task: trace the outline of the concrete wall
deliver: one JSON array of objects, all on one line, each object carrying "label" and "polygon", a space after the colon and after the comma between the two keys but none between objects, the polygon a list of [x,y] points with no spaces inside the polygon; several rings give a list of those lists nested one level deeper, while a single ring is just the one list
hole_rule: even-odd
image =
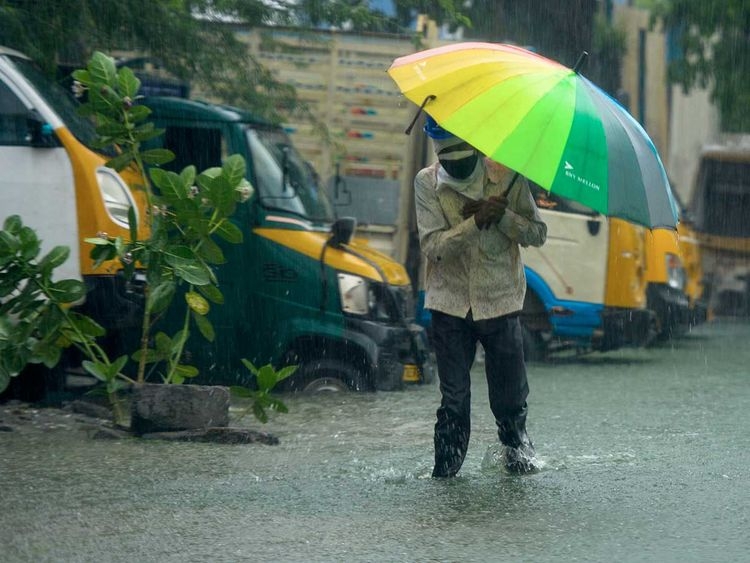
[{"label": "concrete wall", "polygon": [[645,119],[642,124],[654,141],[673,185],[679,197],[687,204],[692,196],[694,178],[697,166],[697,157],[702,146],[716,141],[719,137],[718,111],[710,101],[708,91],[696,88],[686,95],[680,86],[669,86],[667,82],[667,60],[666,37],[660,29],[650,31],[649,26],[649,11],[619,4],[614,11],[614,21],[627,32],[627,51],[623,61],[622,86],[629,96],[631,113],[640,120],[638,109],[640,68],[639,43],[641,37],[645,37],[645,65],[643,73],[645,100]]}]

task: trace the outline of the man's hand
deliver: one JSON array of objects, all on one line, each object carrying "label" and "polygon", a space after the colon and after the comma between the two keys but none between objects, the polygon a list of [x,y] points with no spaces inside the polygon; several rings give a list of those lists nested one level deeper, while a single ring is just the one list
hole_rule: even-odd
[{"label": "man's hand", "polygon": [[491,196],[486,200],[480,200],[467,202],[462,210],[462,214],[465,219],[473,215],[476,224],[479,229],[486,229],[500,221],[507,207],[508,202],[506,196]]}]

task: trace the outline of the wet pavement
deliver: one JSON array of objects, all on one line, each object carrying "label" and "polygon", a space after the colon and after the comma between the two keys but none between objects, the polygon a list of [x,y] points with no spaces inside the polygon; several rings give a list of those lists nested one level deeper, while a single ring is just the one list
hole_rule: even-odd
[{"label": "wet pavement", "polygon": [[529,429],[544,467],[538,474],[514,477],[502,471],[480,364],[474,370],[472,438],[464,468],[456,479],[438,482],[429,478],[432,459],[432,426],[439,396],[437,384],[395,393],[284,397],[291,413],[276,416],[262,428],[249,416],[238,423],[279,436],[279,446],[196,444],[136,440],[104,441],[90,439],[85,430],[72,423],[48,424],[0,434],[0,562],[84,561],[153,562],[314,561],[743,561],[750,552],[750,356],[750,323],[716,323],[700,327],[684,338],[658,348],[595,354],[550,365],[530,365]]}]

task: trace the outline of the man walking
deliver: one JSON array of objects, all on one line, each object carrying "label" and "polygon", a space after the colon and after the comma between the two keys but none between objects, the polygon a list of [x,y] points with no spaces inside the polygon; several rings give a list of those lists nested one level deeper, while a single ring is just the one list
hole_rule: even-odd
[{"label": "man walking", "polygon": [[434,436],[435,458],[433,477],[454,477],[459,470],[467,452],[470,433],[470,373],[479,341],[484,349],[490,406],[497,423],[499,439],[504,446],[505,467],[513,473],[525,473],[534,469],[534,449],[526,431],[528,389],[519,316],[525,296],[526,282],[519,246],[540,246],[545,242],[546,228],[535,205],[526,180],[507,169],[484,158],[476,149],[443,129],[428,115],[424,131],[432,140],[439,161],[421,170],[415,178],[415,198],[420,245],[427,259],[425,308],[431,309],[433,344],[437,359],[441,396]]}]

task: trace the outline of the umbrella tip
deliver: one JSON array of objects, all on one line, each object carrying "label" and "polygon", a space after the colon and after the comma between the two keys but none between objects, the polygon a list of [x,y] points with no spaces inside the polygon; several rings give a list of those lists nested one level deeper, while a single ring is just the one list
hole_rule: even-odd
[{"label": "umbrella tip", "polygon": [[589,54],[588,52],[584,50],[581,53],[573,68],[574,72],[578,73]]},{"label": "umbrella tip", "polygon": [[429,95],[425,97],[422,103],[419,107],[414,117],[409,125],[405,130],[405,134],[408,135],[410,134],[417,121],[419,117],[423,111],[426,104],[430,101],[436,99],[436,95]]}]

